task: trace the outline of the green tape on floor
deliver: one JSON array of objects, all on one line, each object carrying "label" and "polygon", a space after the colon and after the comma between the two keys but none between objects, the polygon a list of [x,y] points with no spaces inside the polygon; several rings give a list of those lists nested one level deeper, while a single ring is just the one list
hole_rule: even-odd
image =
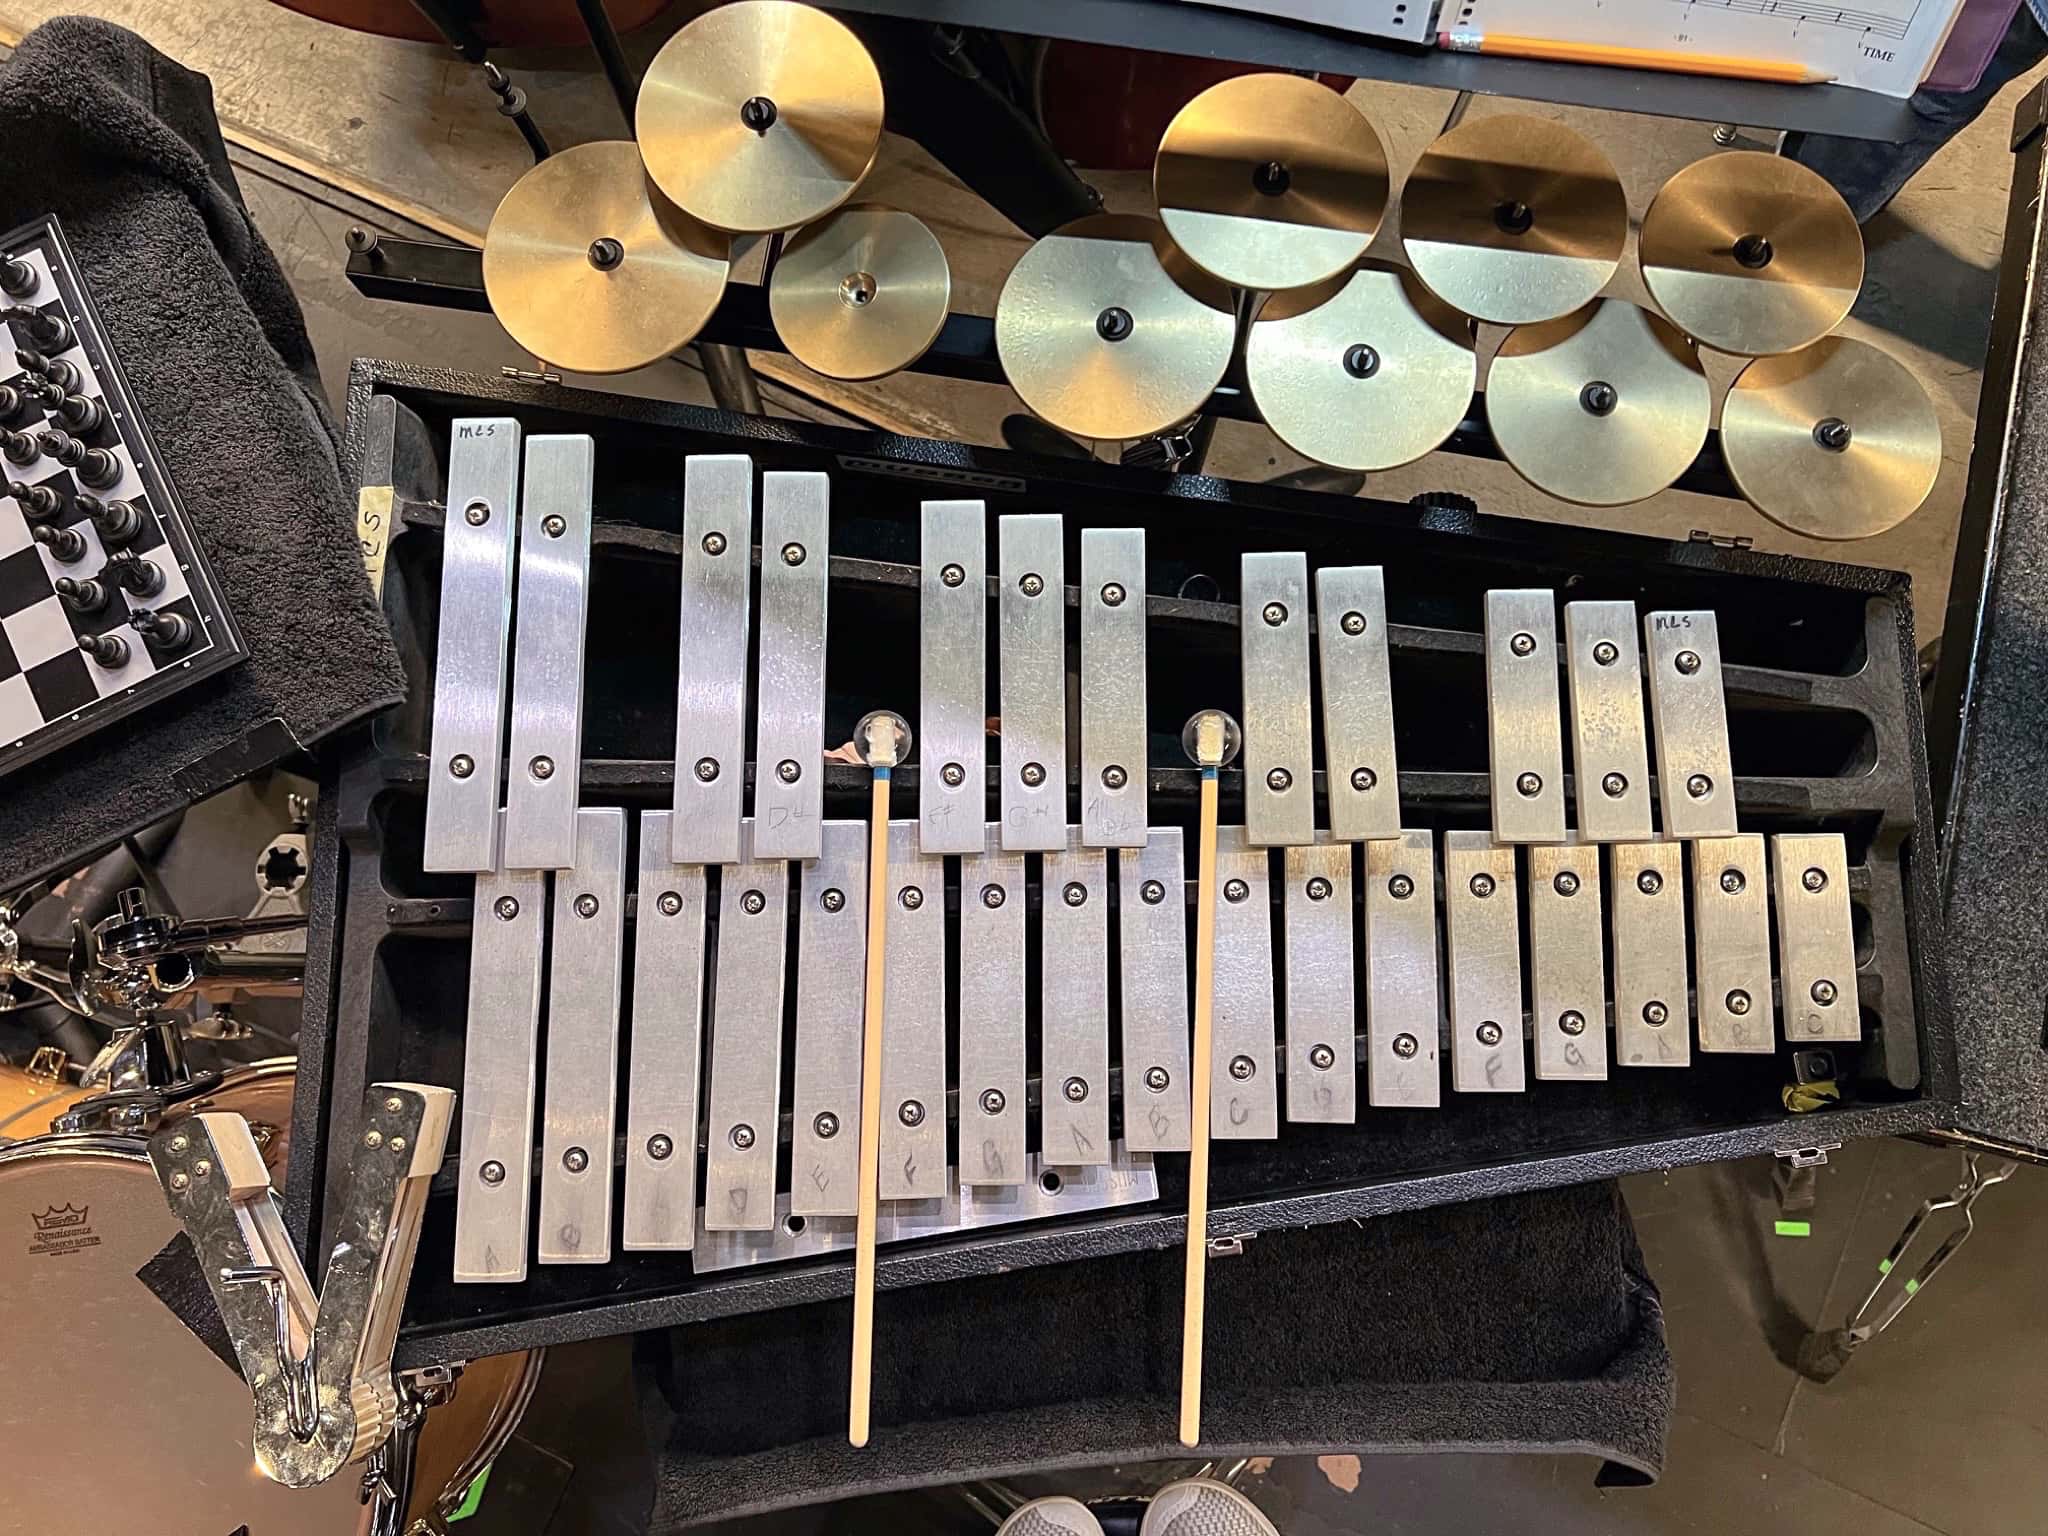
[{"label": "green tape on floor", "polygon": [[1811,1226],[1808,1221],[1779,1219],[1775,1223],[1775,1232],[1777,1236],[1803,1238],[1811,1236]]},{"label": "green tape on floor", "polygon": [[459,1506],[445,1518],[451,1524],[474,1515],[478,1508],[492,1469],[488,1464],[474,1478],[467,1489]]},{"label": "green tape on floor", "polygon": [[1881,1276],[1888,1275],[1893,1266],[1893,1261],[1889,1258],[1880,1261],[1879,1270]]},{"label": "green tape on floor", "polygon": [[1918,1279],[1913,1279],[1906,1282],[1904,1289],[1906,1295],[1910,1297],[1916,1293],[1920,1283]]}]

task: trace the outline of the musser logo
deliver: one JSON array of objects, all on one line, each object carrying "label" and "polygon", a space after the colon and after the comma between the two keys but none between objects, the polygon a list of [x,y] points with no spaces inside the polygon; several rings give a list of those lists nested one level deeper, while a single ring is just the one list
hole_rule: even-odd
[{"label": "musser logo", "polygon": [[88,1219],[89,1208],[73,1208],[68,1203],[64,1206],[47,1208],[44,1213],[31,1215],[36,1229],[40,1234],[84,1227]]}]

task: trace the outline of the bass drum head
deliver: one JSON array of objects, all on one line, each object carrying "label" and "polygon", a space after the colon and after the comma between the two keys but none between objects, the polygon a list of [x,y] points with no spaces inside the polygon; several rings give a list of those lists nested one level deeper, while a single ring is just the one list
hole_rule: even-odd
[{"label": "bass drum head", "polygon": [[0,1336],[0,1434],[9,1470],[0,1474],[0,1533],[149,1531],[167,1536],[222,1536],[245,1525],[250,1536],[325,1536],[356,1532],[361,1520],[356,1478],[347,1474],[310,1490],[287,1489],[264,1478],[252,1457],[252,1402],[243,1382],[136,1275],[178,1234],[140,1139],[109,1136],[51,1136],[0,1148],[0,1293],[8,1310]]}]

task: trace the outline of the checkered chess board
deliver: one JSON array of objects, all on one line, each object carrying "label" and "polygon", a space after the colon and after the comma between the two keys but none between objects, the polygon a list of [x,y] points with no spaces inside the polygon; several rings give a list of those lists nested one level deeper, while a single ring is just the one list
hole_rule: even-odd
[{"label": "checkered chess board", "polygon": [[[74,499],[81,487],[71,471],[46,454],[25,465],[0,459],[0,488],[10,481],[47,488],[58,495],[59,509],[43,522],[77,531],[87,546],[81,558],[64,563],[31,537],[31,519],[12,495],[0,495],[0,775],[241,659],[244,651],[106,343],[55,220],[47,220],[0,239],[0,250],[27,261],[38,273],[34,290],[0,302],[62,315],[74,333],[71,347],[51,353],[32,338],[25,318],[0,327],[0,383],[23,384],[27,378],[15,350],[31,347],[78,370],[76,393],[100,401],[106,420],[82,441],[113,453],[122,468],[116,484],[91,491],[103,500],[125,499],[141,514],[142,530],[122,547],[153,563],[164,574],[163,590],[145,599],[111,584],[108,604],[96,614],[75,613],[56,595],[56,577],[96,578],[108,554],[94,525]],[[179,613],[193,625],[191,641],[174,655],[157,656],[126,620],[135,608]],[[116,632],[127,642],[128,660],[118,668],[106,668],[80,651],[80,636]],[[3,425],[31,436],[59,425],[32,401]]]}]

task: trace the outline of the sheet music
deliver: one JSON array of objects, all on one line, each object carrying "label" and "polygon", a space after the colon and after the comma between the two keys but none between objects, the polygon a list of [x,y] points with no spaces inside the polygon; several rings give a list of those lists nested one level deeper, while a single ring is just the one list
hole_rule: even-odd
[{"label": "sheet music", "polygon": [[1800,63],[1835,76],[1835,83],[1900,97],[1911,95],[1934,65],[1963,0],[1864,0],[1859,7],[1843,7],[1806,0],[1640,0],[1626,5],[1606,0],[1469,0],[1458,9],[1457,30]]}]

